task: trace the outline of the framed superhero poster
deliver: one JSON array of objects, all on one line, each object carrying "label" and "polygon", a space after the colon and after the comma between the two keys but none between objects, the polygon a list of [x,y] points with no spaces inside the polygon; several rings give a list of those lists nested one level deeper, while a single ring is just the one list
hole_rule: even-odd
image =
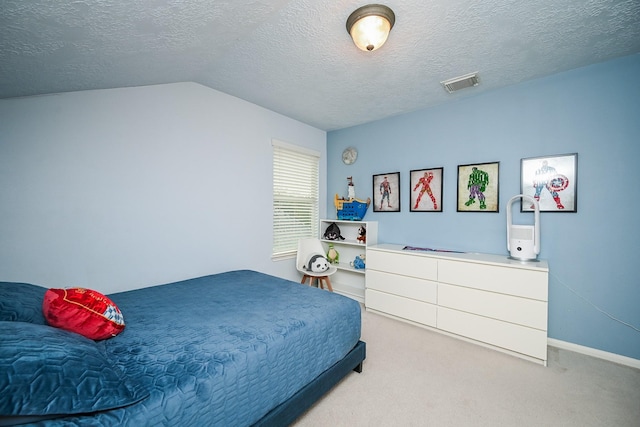
[{"label": "framed superhero poster", "polygon": [[438,168],[415,170],[410,170],[410,212],[442,212],[443,176],[443,167]]},{"label": "framed superhero poster", "polygon": [[[577,153],[521,159],[521,194],[530,196],[538,201],[541,212],[577,212]],[[534,210],[532,203],[521,199],[521,212],[528,212]]]},{"label": "framed superhero poster", "polygon": [[400,172],[395,172],[383,174],[373,175],[373,208],[374,212],[400,212]]},{"label": "framed superhero poster", "polygon": [[499,162],[493,162],[491,163],[486,163],[462,165],[458,166],[457,212],[499,212]]}]

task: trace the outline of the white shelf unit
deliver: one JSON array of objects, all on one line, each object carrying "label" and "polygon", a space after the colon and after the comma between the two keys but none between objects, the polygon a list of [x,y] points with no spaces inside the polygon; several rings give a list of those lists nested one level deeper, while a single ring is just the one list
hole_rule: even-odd
[{"label": "white shelf unit", "polygon": [[472,253],[451,253],[404,250],[402,245],[383,244],[368,248],[365,301],[366,309],[376,312],[536,362],[547,366],[548,266],[545,261],[527,263],[511,259],[506,256]]},{"label": "white shelf unit", "polygon": [[[365,296],[365,273],[366,269],[356,269],[349,264],[359,255],[365,255],[365,266],[366,268],[367,247],[377,244],[378,234],[378,223],[374,221],[354,221],[342,220],[324,219],[320,221],[320,238],[326,254],[331,243],[339,254],[339,262],[336,266],[338,270],[331,277],[331,281],[334,291],[363,303]],[[323,237],[326,229],[334,222],[339,228],[344,240],[327,240]],[[358,241],[358,231],[361,226],[366,229],[366,244]]]}]

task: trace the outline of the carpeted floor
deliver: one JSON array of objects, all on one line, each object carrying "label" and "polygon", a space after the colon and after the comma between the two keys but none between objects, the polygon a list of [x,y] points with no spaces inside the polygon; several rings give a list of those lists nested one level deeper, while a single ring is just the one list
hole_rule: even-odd
[{"label": "carpeted floor", "polygon": [[294,427],[329,426],[513,426],[640,427],[640,370],[549,346],[548,368],[537,364],[363,310],[363,327],[362,338],[367,344],[367,356],[362,374],[351,373],[312,408],[294,423]]}]

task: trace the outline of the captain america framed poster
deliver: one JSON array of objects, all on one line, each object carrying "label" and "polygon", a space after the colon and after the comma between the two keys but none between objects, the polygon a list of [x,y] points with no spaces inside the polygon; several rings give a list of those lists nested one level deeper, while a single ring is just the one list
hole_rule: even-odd
[{"label": "captain america framed poster", "polygon": [[[540,212],[577,212],[577,152],[572,154],[556,155],[521,159],[521,194],[533,197],[538,203]],[[521,212],[534,211],[534,203],[521,199]]]}]

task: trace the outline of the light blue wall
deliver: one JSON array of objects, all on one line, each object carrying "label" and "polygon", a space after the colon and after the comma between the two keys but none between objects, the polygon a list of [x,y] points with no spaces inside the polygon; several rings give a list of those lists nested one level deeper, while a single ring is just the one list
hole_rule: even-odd
[{"label": "light blue wall", "polygon": [[[328,133],[328,193],[327,216],[334,219],[333,194],[346,195],[346,176],[354,176],[357,198],[372,197],[372,174],[401,171],[401,213],[374,213],[371,208],[364,219],[379,221],[379,240],[385,242],[508,255],[506,247],[506,201],[519,192],[520,162],[522,158],[578,152],[578,213],[542,213],[541,218],[541,258],[548,260],[550,268],[549,299],[549,337],[630,357],[640,359],[640,282],[638,249],[640,208],[640,82],[640,54],[623,58],[456,101],[450,104]],[[500,161],[500,213],[456,213],[457,165]],[[442,213],[409,212],[409,170],[444,166],[444,200]],[[340,160],[342,150],[349,145],[359,148],[359,157],[354,165],[345,167]],[[514,203],[514,223],[532,223],[532,214],[520,214]]]},{"label": "light blue wall", "polygon": [[176,84],[68,93],[45,96],[0,100],[0,280],[29,282],[49,287],[84,286],[108,293],[241,268],[250,268],[287,278],[298,279],[293,260],[271,261],[272,229],[272,137],[321,152],[321,180],[326,180],[326,133],[250,103],[193,83]]}]

